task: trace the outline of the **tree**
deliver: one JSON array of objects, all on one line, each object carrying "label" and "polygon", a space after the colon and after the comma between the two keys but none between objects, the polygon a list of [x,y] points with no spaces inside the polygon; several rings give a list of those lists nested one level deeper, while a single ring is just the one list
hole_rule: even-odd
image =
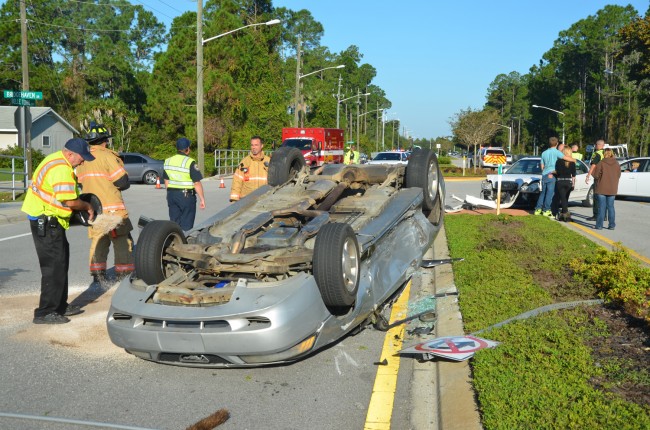
[{"label": "tree", "polygon": [[[500,120],[498,112],[491,108],[487,108],[480,110],[473,110],[469,108],[459,112],[452,117],[449,122],[452,128],[452,131],[459,142],[469,148],[473,147],[474,157],[475,161],[477,158],[477,151],[480,146],[488,144],[500,128],[496,123]],[[476,161],[474,164],[476,170]]]}]

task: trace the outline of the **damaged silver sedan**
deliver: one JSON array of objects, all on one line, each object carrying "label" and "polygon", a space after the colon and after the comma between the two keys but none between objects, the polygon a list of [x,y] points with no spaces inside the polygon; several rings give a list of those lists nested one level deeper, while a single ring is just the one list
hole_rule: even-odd
[{"label": "damaged silver sedan", "polygon": [[293,148],[281,148],[274,153],[269,166],[269,184],[223,210],[185,235],[176,224],[169,221],[151,221],[142,229],[136,249],[136,274],[122,282],[114,294],[107,319],[108,333],[114,344],[143,359],[169,364],[200,367],[243,367],[295,361],[339,339],[354,329],[367,325],[400,293],[405,283],[418,268],[442,225],[445,190],[435,154],[427,150],[415,150],[407,166],[328,164],[311,173],[306,167],[301,152]]}]

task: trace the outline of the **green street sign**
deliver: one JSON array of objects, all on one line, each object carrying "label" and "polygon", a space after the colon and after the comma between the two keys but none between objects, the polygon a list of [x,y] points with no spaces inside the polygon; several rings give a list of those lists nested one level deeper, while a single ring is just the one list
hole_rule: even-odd
[{"label": "green street sign", "polygon": [[43,100],[43,93],[39,91],[23,91],[3,90],[4,94],[4,98],[8,98],[15,99],[15,98],[31,100]]},{"label": "green street sign", "polygon": [[32,107],[36,105],[35,100],[26,99],[20,98],[12,98],[10,103],[14,106],[30,106]]}]

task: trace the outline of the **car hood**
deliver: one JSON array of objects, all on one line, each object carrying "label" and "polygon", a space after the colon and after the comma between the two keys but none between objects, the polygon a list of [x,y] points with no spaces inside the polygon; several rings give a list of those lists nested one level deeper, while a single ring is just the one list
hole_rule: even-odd
[{"label": "car hood", "polygon": [[[508,181],[511,182],[515,182],[520,185],[524,184],[528,184],[535,181],[539,181],[541,178],[541,174],[506,174],[508,173],[502,175],[502,182]],[[487,175],[487,180],[493,183],[496,183],[499,175],[495,174]]]}]

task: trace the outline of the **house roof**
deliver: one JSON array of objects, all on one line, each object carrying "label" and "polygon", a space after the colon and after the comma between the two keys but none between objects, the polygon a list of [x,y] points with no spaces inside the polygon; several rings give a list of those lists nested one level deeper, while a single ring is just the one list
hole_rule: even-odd
[{"label": "house roof", "polygon": [[[61,123],[75,134],[80,134],[77,130],[50,107],[31,107],[30,111],[32,118],[32,125],[49,114],[51,114]],[[17,107],[18,106],[0,106],[0,131],[18,131],[15,126],[14,121],[14,117]]]}]

